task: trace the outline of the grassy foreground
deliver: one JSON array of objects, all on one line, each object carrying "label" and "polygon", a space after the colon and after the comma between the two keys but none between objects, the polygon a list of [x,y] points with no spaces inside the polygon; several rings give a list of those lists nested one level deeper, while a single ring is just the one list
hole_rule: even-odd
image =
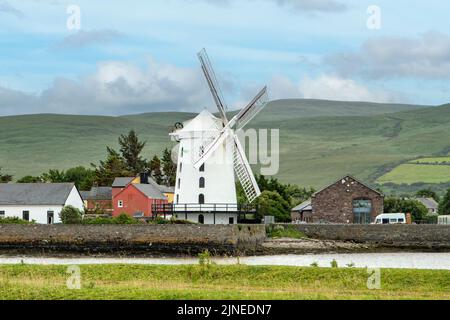
[{"label": "grassy foreground", "polygon": [[450,299],[450,271],[409,270],[383,269],[381,275],[381,290],[367,290],[368,273],[365,269],[343,268],[316,268],[249,266],[238,265],[234,266],[200,265],[170,266],[120,265],[91,265],[81,266],[81,290],[68,290],[66,284],[68,277],[66,266],[0,265],[0,299],[153,299],[264,299],[418,299]]}]

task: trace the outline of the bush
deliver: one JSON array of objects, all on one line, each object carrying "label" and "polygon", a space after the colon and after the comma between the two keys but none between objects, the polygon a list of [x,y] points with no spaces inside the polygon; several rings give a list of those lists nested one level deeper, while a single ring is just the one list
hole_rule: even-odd
[{"label": "bush", "polygon": [[113,219],[114,222],[112,223],[124,225],[134,224],[138,224],[140,222],[137,220],[125,213],[121,213],[120,215],[114,218]]},{"label": "bush", "polygon": [[24,225],[29,224],[33,224],[36,222],[32,221],[33,222],[23,220],[18,218],[19,217],[7,217],[5,218],[0,218],[0,224],[22,224]]},{"label": "bush", "polygon": [[283,238],[302,239],[307,238],[305,234],[299,231],[295,226],[289,225],[284,226],[280,225],[275,225],[277,226],[272,226],[268,227],[267,233],[268,237],[273,238]]},{"label": "bush", "polygon": [[82,212],[78,209],[72,206],[65,206],[62,210],[59,215],[61,220],[63,224],[78,224],[82,223]]}]

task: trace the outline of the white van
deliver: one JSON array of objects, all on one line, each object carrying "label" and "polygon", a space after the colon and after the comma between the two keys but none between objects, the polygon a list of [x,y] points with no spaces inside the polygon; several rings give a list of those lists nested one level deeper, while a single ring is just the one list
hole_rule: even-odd
[{"label": "white van", "polygon": [[396,213],[392,214],[382,214],[376,217],[374,225],[375,224],[406,224],[406,215],[402,213]]}]

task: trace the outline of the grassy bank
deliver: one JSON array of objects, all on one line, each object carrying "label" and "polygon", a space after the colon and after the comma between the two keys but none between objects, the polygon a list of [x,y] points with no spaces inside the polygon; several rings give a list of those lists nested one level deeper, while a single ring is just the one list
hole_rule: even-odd
[{"label": "grassy bank", "polygon": [[68,276],[66,266],[1,265],[0,269],[0,299],[403,299],[450,299],[450,271],[406,270],[396,270],[388,269],[382,270],[382,290],[367,290],[367,270],[349,268],[337,269],[285,267],[193,265],[189,266],[99,265],[91,265],[81,266],[81,290],[67,290],[66,283]]}]

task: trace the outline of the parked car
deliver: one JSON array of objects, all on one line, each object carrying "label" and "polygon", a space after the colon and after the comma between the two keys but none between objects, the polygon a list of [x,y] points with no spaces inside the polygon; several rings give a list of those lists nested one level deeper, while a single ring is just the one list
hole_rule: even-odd
[{"label": "parked car", "polygon": [[374,225],[375,224],[407,224],[406,215],[402,213],[394,213],[392,214],[382,214],[376,217]]}]

